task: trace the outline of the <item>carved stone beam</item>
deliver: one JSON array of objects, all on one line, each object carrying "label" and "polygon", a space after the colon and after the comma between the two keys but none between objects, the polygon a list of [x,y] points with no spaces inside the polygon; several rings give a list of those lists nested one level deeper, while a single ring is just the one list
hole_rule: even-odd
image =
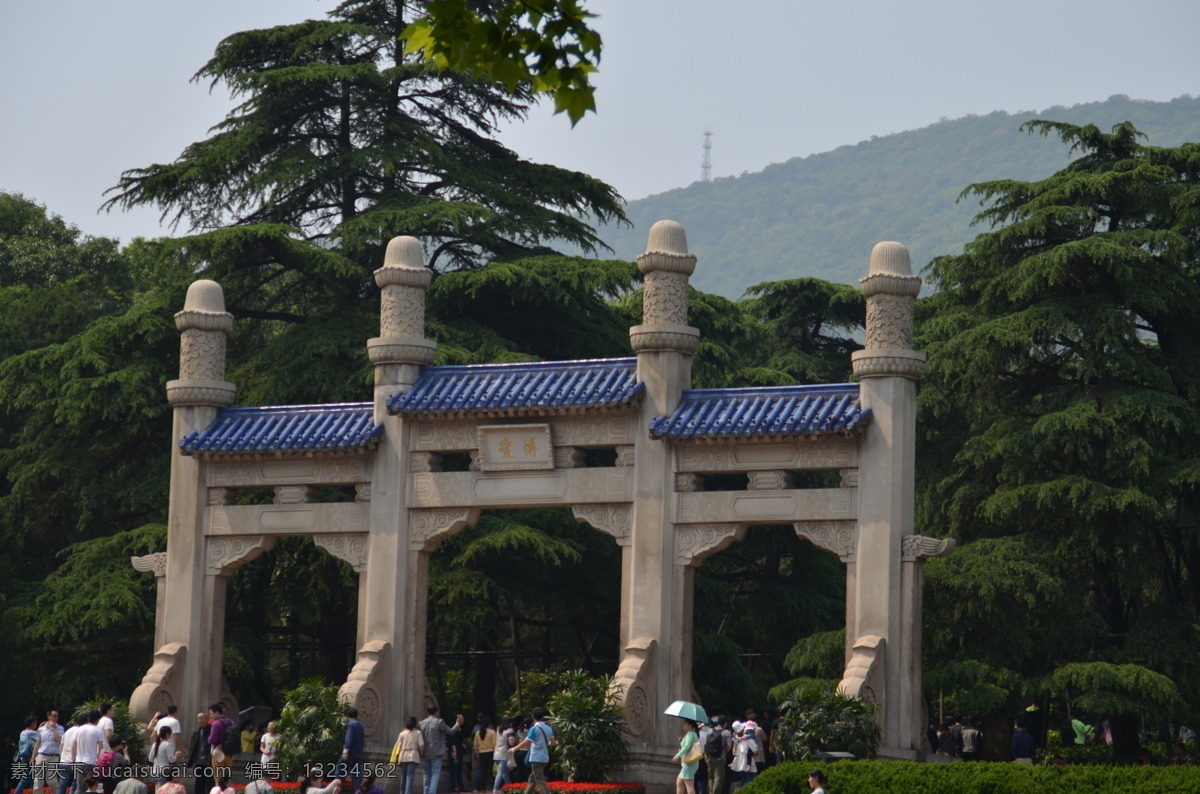
[{"label": "carved stone beam", "polygon": [[575,506],[571,509],[577,521],[588,524],[593,527],[614,537],[619,545],[626,546],[631,544],[630,523],[632,507],[629,503],[615,503],[611,504],[591,504]]},{"label": "carved stone beam", "polygon": [[956,548],[956,541],[950,538],[942,539],[918,535],[906,535],[902,540],[902,561],[913,561],[922,560],[933,557],[943,557],[948,555]]},{"label": "carved stone beam", "polygon": [[727,547],[744,536],[746,529],[744,525],[732,523],[726,524],[701,524],[679,527],[676,531],[676,564],[688,566],[698,564],[702,559]]},{"label": "carved stone beam", "polygon": [[685,472],[675,474],[675,492],[690,493],[704,490],[704,479],[703,475],[693,472]]}]

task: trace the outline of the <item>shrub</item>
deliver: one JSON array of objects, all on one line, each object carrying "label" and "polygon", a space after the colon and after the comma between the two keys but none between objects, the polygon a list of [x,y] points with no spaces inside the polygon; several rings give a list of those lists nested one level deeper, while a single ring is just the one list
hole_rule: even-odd
[{"label": "shrub", "polygon": [[798,761],[811,758],[817,753],[839,751],[850,752],[861,758],[874,755],[880,740],[880,729],[874,720],[876,706],[862,699],[843,696],[840,692],[825,690],[821,691],[803,690],[780,707],[787,710],[776,730],[776,745],[786,759]]},{"label": "shrub", "polygon": [[830,764],[786,763],[772,767],[762,773],[743,791],[747,794],[808,794],[807,772],[815,766],[824,770],[829,779],[827,789],[833,794],[856,792],[911,794],[1005,794],[1009,792],[1037,792],[1041,794],[1076,794],[1088,791],[1116,791],[1143,794],[1189,794],[1200,790],[1200,766],[1155,767],[1044,766],[997,762],[922,763],[893,761],[855,761]]},{"label": "shrub", "polygon": [[302,681],[297,687],[286,694],[276,729],[280,735],[278,763],[282,772],[288,776],[300,774],[307,764],[329,762],[340,757],[345,730],[344,705],[339,698],[339,686],[326,684],[321,678],[310,678]]},{"label": "shrub", "polygon": [[552,715],[551,722],[558,743],[553,757],[566,780],[573,781],[605,782],[609,773],[624,762],[627,749],[625,738],[626,729],[617,692],[613,689],[611,676],[593,677],[580,670],[561,675],[557,692],[548,698],[546,707]]}]

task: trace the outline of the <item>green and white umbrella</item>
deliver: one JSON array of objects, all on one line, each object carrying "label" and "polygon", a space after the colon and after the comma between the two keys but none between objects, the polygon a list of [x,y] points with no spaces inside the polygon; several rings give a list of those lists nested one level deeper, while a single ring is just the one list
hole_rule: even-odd
[{"label": "green and white umbrella", "polygon": [[701,723],[707,722],[709,718],[704,708],[697,704],[686,701],[679,700],[671,704],[664,712],[666,715],[679,717]]}]

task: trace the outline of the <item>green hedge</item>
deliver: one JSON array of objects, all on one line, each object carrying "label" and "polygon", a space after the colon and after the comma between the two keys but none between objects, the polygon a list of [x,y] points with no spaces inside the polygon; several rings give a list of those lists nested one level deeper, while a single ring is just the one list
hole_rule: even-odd
[{"label": "green hedge", "polygon": [[1040,766],[998,762],[925,763],[863,760],[820,765],[790,762],[768,769],[742,790],[747,794],[808,794],[807,773],[812,768],[822,768],[830,780],[825,790],[831,794],[895,792],[901,794],[1017,794],[1025,791],[1043,794],[1075,794],[1094,791],[1133,792],[1140,794],[1195,794],[1200,791],[1200,766],[1160,767]]}]

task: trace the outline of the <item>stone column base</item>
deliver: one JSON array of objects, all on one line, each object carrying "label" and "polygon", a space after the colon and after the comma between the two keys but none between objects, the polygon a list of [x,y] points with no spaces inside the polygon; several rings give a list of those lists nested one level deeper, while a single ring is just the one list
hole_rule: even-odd
[{"label": "stone column base", "polygon": [[675,783],[681,768],[678,761],[672,760],[674,755],[678,750],[678,745],[658,747],[646,745],[641,745],[639,749],[630,749],[625,765],[613,774],[613,779],[622,782],[637,782],[646,786],[647,794],[672,794],[675,790]]}]

